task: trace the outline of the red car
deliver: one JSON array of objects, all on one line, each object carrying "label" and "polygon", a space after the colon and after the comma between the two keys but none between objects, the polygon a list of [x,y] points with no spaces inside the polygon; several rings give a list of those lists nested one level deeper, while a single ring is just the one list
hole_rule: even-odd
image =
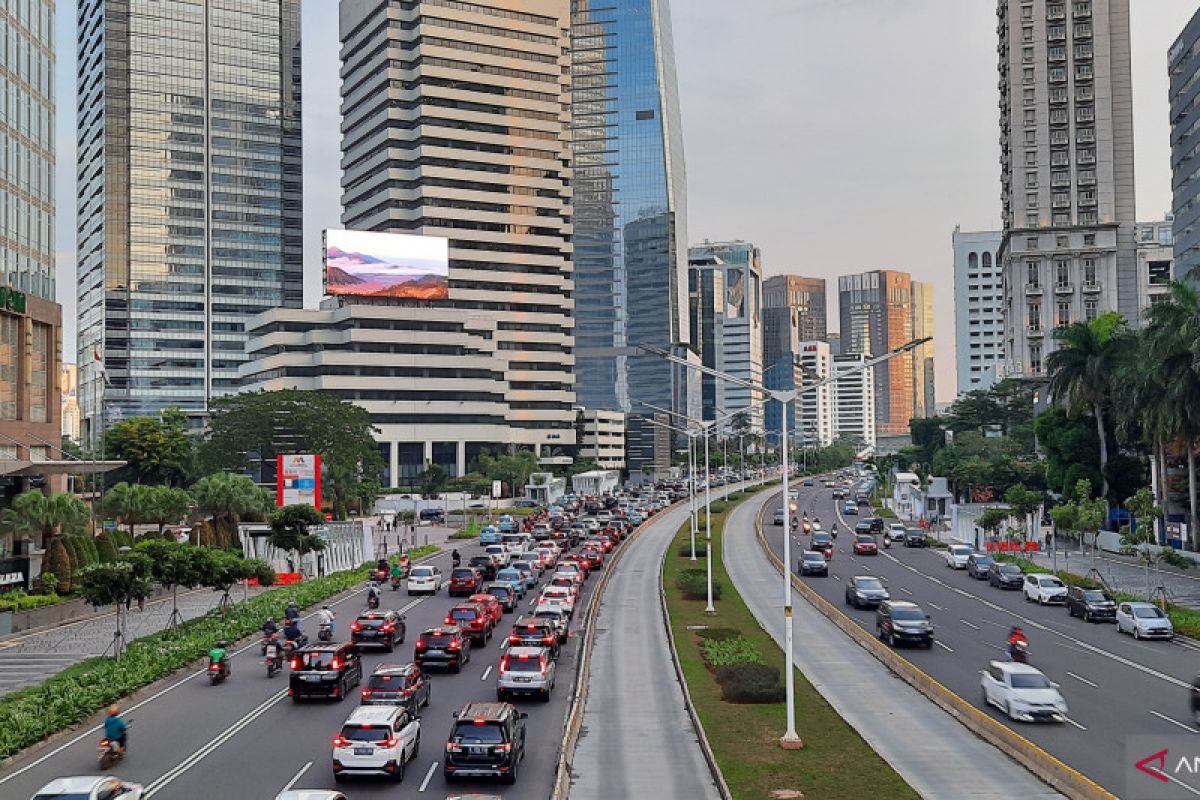
[{"label": "red car", "polygon": [[453,606],[445,618],[444,624],[449,626],[457,625],[467,637],[473,639],[479,646],[483,646],[491,638],[494,627],[491,614],[483,605],[471,601]]},{"label": "red car", "polygon": [[872,535],[857,535],[853,548],[854,555],[878,555],[878,549],[876,541]]},{"label": "red car", "polygon": [[576,564],[581,571],[585,579],[588,577],[590,570],[596,566],[587,556],[579,553],[572,553],[561,560],[564,562],[570,562]]},{"label": "red car", "polygon": [[448,588],[448,595],[452,597],[457,596],[469,596],[476,593],[482,588],[483,580],[482,574],[477,570],[471,567],[460,567],[452,570]]},{"label": "red car", "polygon": [[503,607],[497,598],[490,594],[475,594],[468,597],[468,602],[475,603],[483,606],[489,613],[492,619],[493,626],[497,625],[501,620],[503,615]]},{"label": "red car", "polygon": [[604,556],[602,551],[593,547],[585,547],[581,553],[588,561],[590,565],[589,569],[595,569],[603,565]]}]

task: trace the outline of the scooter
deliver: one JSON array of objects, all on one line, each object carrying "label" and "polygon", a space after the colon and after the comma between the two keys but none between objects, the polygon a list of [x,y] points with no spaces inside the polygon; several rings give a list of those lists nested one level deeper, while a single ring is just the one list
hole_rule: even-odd
[{"label": "scooter", "polygon": [[324,642],[332,641],[333,635],[333,627],[331,623],[324,622],[319,625],[317,637],[319,641]]},{"label": "scooter", "polygon": [[208,675],[210,680],[210,684],[215,686],[224,680],[229,674],[228,663],[224,661],[215,662],[210,660],[210,664],[208,670]]},{"label": "scooter", "polygon": [[380,602],[379,595],[373,593],[368,595],[367,605],[369,609],[374,610],[379,609]]},{"label": "scooter", "polygon": [[828,546],[823,548],[822,552],[827,561],[831,561],[833,557],[834,552],[834,548],[832,546]]},{"label": "scooter", "polygon": [[1008,654],[1011,661],[1024,664],[1028,663],[1028,642],[1024,640],[1018,640],[1009,646],[1008,650]]},{"label": "scooter", "polygon": [[392,575],[390,581],[393,592],[400,588],[401,581],[401,577],[398,575]]},{"label": "scooter", "polygon": [[273,640],[266,646],[265,659],[265,663],[267,670],[267,677],[272,678],[277,671],[281,671],[283,667],[283,649],[277,642]]},{"label": "scooter", "polygon": [[[99,770],[103,771],[107,771],[124,758],[125,753],[121,751],[118,741],[103,738],[98,745]],[[127,729],[132,727],[132,720],[126,720]]]}]

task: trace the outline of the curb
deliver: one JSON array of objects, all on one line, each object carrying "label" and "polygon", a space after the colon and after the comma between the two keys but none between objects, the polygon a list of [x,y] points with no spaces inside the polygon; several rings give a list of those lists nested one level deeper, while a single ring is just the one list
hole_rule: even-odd
[{"label": "curb", "polygon": [[788,574],[792,585],[811,605],[857,644],[873,656],[898,677],[920,692],[980,738],[996,747],[1054,789],[1075,800],[1120,800],[1115,795],[957,695],[906,659],[885,646],[788,570],[767,542],[762,523],[764,506],[755,517],[755,532],[760,547],[772,565],[782,574]]}]

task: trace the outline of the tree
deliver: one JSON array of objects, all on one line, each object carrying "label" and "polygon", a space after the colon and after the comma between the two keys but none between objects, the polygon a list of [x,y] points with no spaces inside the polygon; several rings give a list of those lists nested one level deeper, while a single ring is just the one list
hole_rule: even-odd
[{"label": "tree", "polygon": [[150,581],[144,571],[144,563],[133,559],[123,559],[116,561],[101,563],[87,567],[80,571],[78,578],[79,588],[85,600],[95,606],[113,605],[116,610],[116,623],[114,657],[120,659],[124,641],[123,608],[139,597],[143,597],[151,590]]},{"label": "tree", "polygon": [[177,524],[186,517],[193,503],[191,495],[185,490],[180,488],[164,486],[152,487],[151,502],[145,513],[145,522],[158,525],[158,533],[161,538],[166,525]]},{"label": "tree", "polygon": [[572,463],[568,472],[568,477],[572,477],[579,474],[586,472],[601,470],[601,465],[593,459],[577,459]]},{"label": "tree", "polygon": [[144,553],[149,559],[151,574],[156,583],[171,590],[172,600],[171,627],[179,620],[177,601],[177,593],[180,586],[191,588],[201,584],[204,578],[209,573],[208,550],[190,545],[158,539],[148,539],[140,542],[135,546],[135,552]]},{"label": "tree", "polygon": [[1043,498],[1042,493],[1026,489],[1024,485],[1018,483],[1009,488],[1004,495],[1005,502],[1011,507],[1013,512],[1020,516],[1029,533],[1029,537],[1036,539],[1039,526],[1032,524],[1031,519],[1041,506]]},{"label": "tree", "polygon": [[225,609],[231,605],[229,590],[240,581],[255,576],[255,568],[253,563],[230,552],[213,548],[205,548],[207,556],[205,560],[205,570],[200,584],[223,593],[218,608]]},{"label": "tree", "polygon": [[40,490],[29,490],[15,497],[10,508],[0,512],[0,528],[17,536],[28,535],[33,539],[35,545],[48,549],[53,539],[65,532],[82,529],[90,514],[88,506],[78,497],[69,493],[44,493]]},{"label": "tree", "polygon": [[384,467],[368,412],[362,407],[322,392],[295,390],[244,393],[218,399],[212,402],[208,439],[200,446],[200,461],[209,470],[248,468],[252,460],[273,461],[277,455],[304,453],[320,454],[324,471],[322,481],[323,494],[337,517],[343,517],[351,506],[369,507],[381,490],[380,477]]},{"label": "tree", "polygon": [[100,507],[103,512],[114,517],[118,522],[127,525],[131,535],[135,534],[135,526],[144,523],[152,505],[153,486],[137,483],[120,482],[111,488],[101,499]]},{"label": "tree", "polygon": [[1059,348],[1047,357],[1047,367],[1050,374],[1050,391],[1053,399],[1066,401],[1073,415],[1085,409],[1094,417],[1100,450],[1099,454],[1102,490],[1100,495],[1107,496],[1109,488],[1105,472],[1108,461],[1107,432],[1105,421],[1105,408],[1109,400],[1112,374],[1119,363],[1120,337],[1126,329],[1123,318],[1114,312],[1107,312],[1088,322],[1076,323],[1054,331]]},{"label": "tree", "polygon": [[303,562],[303,556],[310,552],[318,552],[325,549],[325,540],[308,532],[311,526],[324,524],[324,518],[316,509],[308,505],[287,505],[271,514],[270,521],[272,531],[267,540],[276,548],[297,554],[296,563],[299,567]]},{"label": "tree", "polygon": [[977,521],[978,526],[990,535],[995,536],[1003,525],[1011,516],[1011,510],[1006,508],[994,507],[989,507],[984,509]]},{"label": "tree", "polygon": [[519,489],[523,488],[532,472],[539,468],[536,455],[530,450],[518,450],[512,453],[494,456],[483,452],[478,458],[478,469],[491,480],[499,480],[510,490],[510,496],[515,496]]},{"label": "tree", "polygon": [[[273,505],[271,496],[246,476],[223,473],[215,473],[196,482],[189,491],[199,511],[212,517],[214,543],[225,547],[233,542],[239,522],[250,516],[262,516],[268,513]],[[197,534],[197,545],[201,543]]]},{"label": "tree", "polygon": [[418,475],[421,496],[426,499],[437,499],[445,489],[449,482],[449,477],[444,468],[437,464],[429,464],[426,469]]},{"label": "tree", "polygon": [[164,409],[161,416],[134,416],[116,423],[104,432],[104,457],[125,460],[128,465],[118,470],[114,478],[128,482],[178,486],[185,485],[194,471],[196,447],[194,437],[187,431],[187,417],[178,407]]}]

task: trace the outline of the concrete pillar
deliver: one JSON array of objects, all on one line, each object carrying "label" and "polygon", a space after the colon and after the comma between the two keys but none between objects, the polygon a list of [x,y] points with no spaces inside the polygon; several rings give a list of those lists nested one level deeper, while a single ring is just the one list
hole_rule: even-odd
[{"label": "concrete pillar", "polygon": [[390,488],[395,488],[399,486],[399,442],[389,442],[390,452],[390,467],[389,471],[390,479]]},{"label": "concrete pillar", "polygon": [[466,441],[457,441],[456,446],[457,478],[465,475],[467,471],[466,458]]},{"label": "concrete pillar", "polygon": [[422,470],[433,462],[433,443],[430,439],[423,443],[423,457]]}]

